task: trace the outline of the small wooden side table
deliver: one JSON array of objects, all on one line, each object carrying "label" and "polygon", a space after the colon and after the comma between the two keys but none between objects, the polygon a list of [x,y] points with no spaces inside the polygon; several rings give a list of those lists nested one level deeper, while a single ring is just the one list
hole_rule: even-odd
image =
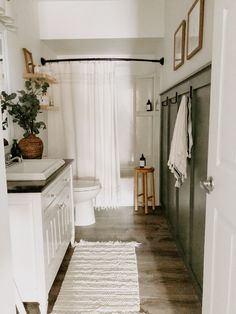
[{"label": "small wooden side table", "polygon": [[[138,198],[142,196],[142,206],[145,207],[145,214],[148,214],[148,201],[152,201],[152,209],[155,210],[155,195],[154,174],[154,168],[152,167],[143,167],[145,168],[136,167],[134,170],[134,193],[135,211],[139,210],[138,209]],[[151,176],[152,194],[153,195],[147,195],[149,194],[148,185],[148,174],[152,175]],[[139,188],[138,184],[139,180],[139,175],[141,174],[142,176],[142,193],[139,194]]]}]

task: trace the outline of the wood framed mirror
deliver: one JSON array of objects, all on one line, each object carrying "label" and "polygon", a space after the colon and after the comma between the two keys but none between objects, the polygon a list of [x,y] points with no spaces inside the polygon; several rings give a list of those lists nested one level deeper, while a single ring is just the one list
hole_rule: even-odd
[{"label": "wood framed mirror", "polygon": [[185,45],[185,38],[186,22],[187,21],[183,20],[177,29],[174,35],[174,70],[176,70],[184,63]]},{"label": "wood framed mirror", "polygon": [[204,0],[196,0],[193,4],[188,13],[187,24],[187,59],[189,59],[193,57],[202,47],[203,37],[203,32],[204,10]]},{"label": "wood framed mirror", "polygon": [[24,56],[25,61],[26,73],[34,73],[34,66],[32,53],[27,49],[26,48],[22,48]]}]

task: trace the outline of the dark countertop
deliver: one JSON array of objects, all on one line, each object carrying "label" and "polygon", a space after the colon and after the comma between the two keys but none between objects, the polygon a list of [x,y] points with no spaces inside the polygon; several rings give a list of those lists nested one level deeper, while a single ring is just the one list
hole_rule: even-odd
[{"label": "dark countertop", "polygon": [[54,180],[59,176],[61,172],[69,166],[73,161],[73,159],[64,159],[65,163],[63,166],[62,166],[55,172],[46,180],[34,181],[7,181],[7,185],[8,193],[40,193]]}]

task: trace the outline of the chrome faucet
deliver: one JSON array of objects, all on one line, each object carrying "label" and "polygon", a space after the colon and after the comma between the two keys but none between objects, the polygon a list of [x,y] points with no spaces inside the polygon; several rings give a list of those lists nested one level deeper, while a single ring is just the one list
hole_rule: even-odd
[{"label": "chrome faucet", "polygon": [[22,157],[16,156],[12,158],[11,159],[11,154],[9,154],[6,159],[5,162],[6,163],[6,167],[7,167],[11,166],[14,162],[15,161],[19,162],[20,164],[22,161]]},{"label": "chrome faucet", "polygon": [[22,162],[22,157],[16,156],[12,158],[11,157],[10,162],[12,162],[16,160],[19,162]]}]

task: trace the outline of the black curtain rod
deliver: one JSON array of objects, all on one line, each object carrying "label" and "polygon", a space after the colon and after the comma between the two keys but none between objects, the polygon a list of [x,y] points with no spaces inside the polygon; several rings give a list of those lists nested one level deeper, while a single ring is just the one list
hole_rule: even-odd
[{"label": "black curtain rod", "polygon": [[41,64],[44,65],[47,63],[65,62],[72,61],[135,61],[148,62],[159,63],[162,65],[164,65],[164,57],[162,57],[162,58],[158,60],[156,59],[142,59],[124,58],[84,58],[66,59],[57,59],[47,60],[43,58],[41,58]]}]

